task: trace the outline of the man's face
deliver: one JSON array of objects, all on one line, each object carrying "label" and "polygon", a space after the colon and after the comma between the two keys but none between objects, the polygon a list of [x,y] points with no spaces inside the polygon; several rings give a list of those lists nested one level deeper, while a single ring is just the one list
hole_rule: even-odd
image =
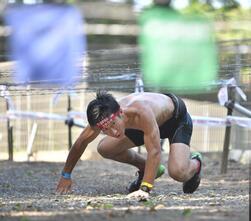
[{"label": "man's face", "polygon": [[125,131],[125,127],[124,122],[121,116],[117,116],[107,127],[102,129],[102,132],[107,135],[112,137],[119,138],[119,139],[124,137],[125,135],[124,136]]},{"label": "man's face", "polygon": [[121,110],[119,110],[119,111],[113,114],[109,117],[103,120],[96,125],[102,130],[102,132],[105,134],[112,137],[119,138],[119,139],[124,137],[125,130],[125,126],[123,118],[123,114]]}]

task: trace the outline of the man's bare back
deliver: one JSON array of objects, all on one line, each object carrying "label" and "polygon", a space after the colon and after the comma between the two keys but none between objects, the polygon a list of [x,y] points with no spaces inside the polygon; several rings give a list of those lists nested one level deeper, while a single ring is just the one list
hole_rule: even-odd
[{"label": "man's bare back", "polygon": [[155,93],[146,92],[142,93],[133,93],[125,97],[118,101],[122,109],[126,110],[135,107],[139,113],[144,110],[150,111],[151,110],[154,114],[156,120],[158,124],[158,126],[162,125],[164,122],[172,117],[174,109],[174,105],[170,97],[167,96],[163,94]]}]

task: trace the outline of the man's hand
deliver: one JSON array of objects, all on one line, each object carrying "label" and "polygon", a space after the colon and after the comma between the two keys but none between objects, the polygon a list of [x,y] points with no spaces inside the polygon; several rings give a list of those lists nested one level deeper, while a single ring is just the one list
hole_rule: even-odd
[{"label": "man's hand", "polygon": [[140,189],[141,190],[138,190],[127,195],[126,198],[131,199],[135,199],[139,201],[144,201],[148,199],[149,197],[149,193],[144,191]]},{"label": "man's hand", "polygon": [[61,177],[58,184],[56,189],[56,193],[63,194],[70,193],[71,191],[72,184],[72,180],[70,179],[66,179],[63,177]]}]

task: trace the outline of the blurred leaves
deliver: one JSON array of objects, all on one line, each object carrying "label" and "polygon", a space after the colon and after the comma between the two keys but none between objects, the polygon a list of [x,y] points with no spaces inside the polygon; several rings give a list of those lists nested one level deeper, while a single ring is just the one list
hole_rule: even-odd
[{"label": "blurred leaves", "polygon": [[247,9],[241,7],[237,1],[233,0],[221,0],[222,7],[216,8],[211,0],[204,1],[198,0],[191,0],[189,5],[180,12],[187,14],[198,14],[203,15],[215,21],[216,38],[221,41],[223,40],[238,39],[242,39],[251,38],[251,8]]}]

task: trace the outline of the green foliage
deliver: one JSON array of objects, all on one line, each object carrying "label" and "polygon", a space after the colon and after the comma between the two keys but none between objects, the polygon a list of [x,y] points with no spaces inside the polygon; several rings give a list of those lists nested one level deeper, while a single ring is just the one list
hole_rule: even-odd
[{"label": "green foliage", "polygon": [[[238,15],[245,16],[243,17],[248,17],[250,14],[251,9],[247,10],[244,9],[240,7],[240,5],[234,1],[233,0],[225,1],[223,2],[226,2],[224,6],[220,8],[214,8],[214,6],[210,3],[204,3],[198,0],[191,0],[190,3],[185,9],[181,10],[184,13],[200,14],[205,15],[212,18],[216,18],[220,16],[223,16],[223,18],[233,18],[231,17],[237,18]],[[208,2],[212,2],[210,1],[205,1]]]},{"label": "green foliage", "polygon": [[196,0],[190,0],[190,2],[189,6],[185,8],[185,9],[181,11],[186,14],[196,14],[205,15],[209,16],[212,11],[214,10],[212,6],[209,4],[201,3],[200,1]]},{"label": "green foliage", "polygon": [[240,7],[240,4],[235,0],[219,0],[222,4],[223,5],[222,9],[227,11],[228,10],[235,9]]},{"label": "green foliage", "polygon": [[[198,0],[191,0],[189,6],[180,11],[185,14],[199,14],[204,16],[214,21],[216,34],[216,39],[221,41],[224,40],[238,39],[251,38],[251,9],[245,9],[241,8],[239,4],[232,0],[224,0],[224,7],[216,9],[210,4],[202,3]],[[211,1],[206,1],[209,2]]]},{"label": "green foliage", "polygon": [[217,30],[216,35],[217,39],[222,40],[238,39],[242,39],[251,38],[251,9],[247,10],[241,9],[242,8],[238,8],[227,11],[221,10],[220,10],[215,13],[215,19],[216,23],[221,26],[221,28]]}]

